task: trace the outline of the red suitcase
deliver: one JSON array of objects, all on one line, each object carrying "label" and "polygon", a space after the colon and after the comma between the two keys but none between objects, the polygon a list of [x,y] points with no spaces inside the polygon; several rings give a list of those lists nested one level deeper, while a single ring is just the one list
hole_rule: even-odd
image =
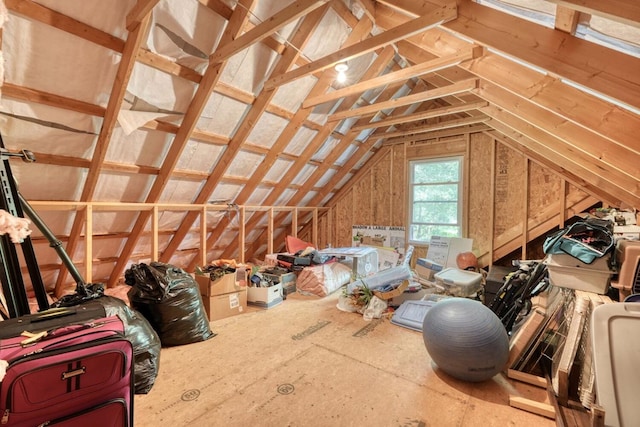
[{"label": "red suitcase", "polygon": [[21,336],[0,340],[0,364],[8,363],[4,377],[0,368],[0,408],[1,416],[0,425],[10,427],[29,427],[45,425],[58,427],[105,426],[113,427],[133,425],[133,346],[124,336],[124,325],[117,315],[81,323],[64,326],[40,333],[26,333]]}]

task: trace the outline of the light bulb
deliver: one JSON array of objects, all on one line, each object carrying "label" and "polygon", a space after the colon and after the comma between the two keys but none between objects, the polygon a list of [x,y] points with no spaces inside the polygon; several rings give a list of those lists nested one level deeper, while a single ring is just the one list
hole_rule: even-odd
[{"label": "light bulb", "polygon": [[334,68],[337,72],[336,80],[340,83],[342,83],[346,82],[347,78],[346,71],[348,70],[348,66],[346,62],[341,62],[336,64]]}]

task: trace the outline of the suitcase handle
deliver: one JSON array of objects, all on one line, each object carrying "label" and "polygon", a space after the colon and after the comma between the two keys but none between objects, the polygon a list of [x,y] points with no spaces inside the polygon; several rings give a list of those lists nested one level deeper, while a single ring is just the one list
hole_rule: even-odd
[{"label": "suitcase handle", "polygon": [[48,309],[39,313],[31,319],[31,323],[35,323],[63,317],[75,314],[75,311],[65,307],[56,308]]}]

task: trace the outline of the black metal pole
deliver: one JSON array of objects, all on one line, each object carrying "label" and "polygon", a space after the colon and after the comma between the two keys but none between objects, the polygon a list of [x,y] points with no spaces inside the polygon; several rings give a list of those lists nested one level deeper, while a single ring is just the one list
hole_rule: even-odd
[{"label": "black metal pole", "polygon": [[64,249],[61,242],[51,231],[44,222],[28,203],[18,191],[18,196],[22,207],[28,216],[47,239],[49,242],[51,247],[54,248],[71,275],[79,285],[84,285],[85,283],[84,279],[77,269],[73,262]]}]

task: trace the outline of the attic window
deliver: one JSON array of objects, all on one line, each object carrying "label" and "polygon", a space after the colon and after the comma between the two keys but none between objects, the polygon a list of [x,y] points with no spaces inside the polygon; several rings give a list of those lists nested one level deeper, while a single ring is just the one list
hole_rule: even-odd
[{"label": "attic window", "polygon": [[409,240],[413,243],[428,243],[432,236],[461,237],[462,229],[462,157],[443,158],[411,161],[409,165],[410,204],[409,209]]}]

